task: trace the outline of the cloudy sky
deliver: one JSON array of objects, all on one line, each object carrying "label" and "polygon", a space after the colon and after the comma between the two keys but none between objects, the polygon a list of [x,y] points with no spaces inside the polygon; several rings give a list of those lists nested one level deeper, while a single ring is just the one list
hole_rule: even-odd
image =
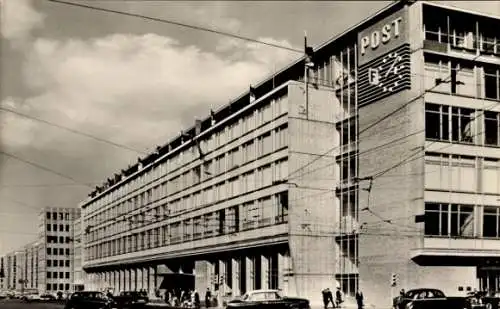
[{"label": "cloudy sky", "polygon": [[[1,149],[0,158],[0,255],[34,239],[37,231],[39,209],[46,206],[75,207],[85,198],[95,184],[137,159],[140,153],[164,143],[183,128],[193,123],[195,117],[207,115],[210,108],[224,104],[247,89],[249,84],[257,82],[300,55],[292,52],[171,25],[58,4],[44,0],[1,0],[0,107],[10,111],[0,110]],[[320,43],[387,5],[390,1],[231,2],[86,0],[80,3],[177,21],[233,33],[290,47],[301,49],[304,30],[313,46]],[[483,12],[500,11],[500,4],[492,2],[446,2],[450,4]],[[50,125],[47,122],[126,146],[122,148]],[[12,111],[41,120],[37,121],[18,115]]]}]

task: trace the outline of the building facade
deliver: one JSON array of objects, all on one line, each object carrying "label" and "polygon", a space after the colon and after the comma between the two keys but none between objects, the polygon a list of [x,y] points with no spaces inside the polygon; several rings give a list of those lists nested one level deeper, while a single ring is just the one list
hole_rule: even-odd
[{"label": "building facade", "polygon": [[39,258],[38,275],[38,290],[42,293],[58,294],[58,292],[67,293],[73,291],[73,274],[74,236],[73,231],[75,219],[80,216],[80,209],[76,208],[55,208],[47,207],[40,212],[39,219],[39,246],[38,254]]},{"label": "building facade", "polygon": [[73,262],[71,266],[73,275],[73,282],[72,287],[73,291],[78,291],[84,289],[84,277],[85,273],[83,271],[82,264],[83,260],[82,247],[82,232],[83,234],[82,227],[81,216],[80,216],[74,220],[73,229]]},{"label": "building facade", "polygon": [[0,258],[1,267],[4,276],[0,281],[0,289],[7,290],[15,290],[21,292],[27,290],[33,290],[37,289],[37,269],[38,265],[37,261],[38,257],[38,242],[32,242],[17,250],[7,254]]},{"label": "building facade", "polygon": [[162,279],[166,273],[194,273],[196,290],[213,289],[224,295],[235,296],[252,289],[279,288],[286,294],[307,297],[315,303],[322,289],[337,285],[349,296],[362,289],[368,303],[387,306],[396,288],[435,287],[452,296],[460,286],[499,290],[500,168],[500,34],[494,31],[500,24],[500,19],[425,2],[401,1],[391,5],[314,50],[314,67],[309,69],[308,84],[304,83],[305,58],[300,59],[186,130],[165,145],[109,179],[82,203],[84,258],[83,264],[91,288],[113,287],[117,290],[147,289],[151,293],[162,288]]}]

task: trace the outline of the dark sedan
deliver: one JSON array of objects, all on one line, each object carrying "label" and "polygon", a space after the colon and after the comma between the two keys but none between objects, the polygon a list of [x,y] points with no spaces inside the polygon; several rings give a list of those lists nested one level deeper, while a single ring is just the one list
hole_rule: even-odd
[{"label": "dark sedan", "polygon": [[73,293],[65,305],[65,309],[112,309],[112,301],[107,297],[106,297],[104,293],[95,291],[82,291]]},{"label": "dark sedan", "polygon": [[437,309],[446,308],[449,303],[448,299],[446,297],[442,291],[435,289],[421,288],[423,289],[416,289],[407,291],[403,296],[396,297],[393,302],[396,309],[417,309],[421,308],[432,309]]},{"label": "dark sedan", "polygon": [[281,296],[278,290],[253,290],[255,291],[250,291],[245,294],[240,298],[230,301],[227,306],[228,309],[245,309],[249,308],[282,309],[308,309],[310,308],[308,299],[285,297]]}]

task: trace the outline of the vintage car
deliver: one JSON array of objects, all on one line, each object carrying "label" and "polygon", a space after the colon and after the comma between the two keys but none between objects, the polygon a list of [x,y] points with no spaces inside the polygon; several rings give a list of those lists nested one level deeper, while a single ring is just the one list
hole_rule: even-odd
[{"label": "vintage car", "polygon": [[229,309],[236,308],[240,309],[249,308],[273,308],[288,309],[310,309],[309,300],[305,299],[299,298],[286,297],[282,296],[278,290],[254,290],[246,293],[241,297],[233,300],[229,301],[226,308]]},{"label": "vintage car", "polygon": [[29,302],[36,302],[41,300],[40,297],[41,296],[37,293],[25,293],[21,298],[22,301]]},{"label": "vintage car", "polygon": [[111,309],[113,306],[113,301],[107,297],[104,293],[95,291],[80,291],[72,294],[68,301],[66,302],[65,309]]},{"label": "vintage car", "polygon": [[449,303],[448,299],[442,291],[435,289],[424,288],[420,289],[415,289],[407,291],[403,296],[399,296],[393,299],[394,309],[418,309],[422,308],[429,309],[436,309],[447,308]]},{"label": "vintage car", "polygon": [[137,308],[143,306],[150,301],[146,292],[132,291],[122,291],[119,295],[112,298],[115,307],[120,309],[125,308]]}]

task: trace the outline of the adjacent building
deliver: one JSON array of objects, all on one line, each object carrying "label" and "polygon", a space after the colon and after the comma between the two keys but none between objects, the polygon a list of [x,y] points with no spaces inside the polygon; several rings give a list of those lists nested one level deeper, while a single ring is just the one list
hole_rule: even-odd
[{"label": "adjacent building", "polygon": [[38,263],[38,290],[42,293],[46,293],[55,294],[59,292],[66,293],[73,291],[73,277],[74,245],[74,235],[73,231],[74,225],[74,220],[80,216],[80,210],[77,208],[55,208],[47,207],[40,212],[39,219],[39,249],[38,254],[39,258]]},{"label": "adjacent building", "polygon": [[[113,287],[117,290],[147,289],[151,293],[166,286],[162,279],[172,273],[193,274],[196,290],[218,290],[219,294],[235,296],[252,289],[281,288],[285,294],[303,296],[316,303],[323,288],[337,285],[349,296],[362,289],[368,303],[387,306],[396,288],[435,287],[452,296],[460,286],[500,290],[500,231],[500,49],[499,18],[420,1],[398,1],[315,49],[313,57],[301,58],[188,128],[166,144],[110,178],[81,203],[83,236],[83,266],[87,274],[89,289]],[[308,73],[307,84],[303,78],[306,64]]]},{"label": "adjacent building", "polygon": [[73,275],[73,285],[72,287],[74,291],[84,290],[84,278],[85,274],[82,267],[83,258],[82,247],[82,236],[83,232],[81,226],[82,222],[81,221],[81,216],[80,216],[74,220],[73,229],[73,262],[71,266]]},{"label": "adjacent building", "polygon": [[17,250],[9,253],[0,258],[0,269],[2,269],[4,277],[0,279],[0,289],[7,290],[15,290],[21,292],[27,290],[33,290],[37,289],[37,283],[38,279],[37,272],[38,262],[37,264],[38,256],[38,242],[32,242]]}]

